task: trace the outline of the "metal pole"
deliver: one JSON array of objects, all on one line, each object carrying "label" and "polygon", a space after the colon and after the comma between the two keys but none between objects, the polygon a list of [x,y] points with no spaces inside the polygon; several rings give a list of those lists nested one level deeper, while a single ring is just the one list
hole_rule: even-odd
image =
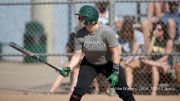
[{"label": "metal pole", "polygon": [[[115,25],[115,0],[109,0],[109,23],[111,27],[115,30],[116,30]],[[114,88],[109,88],[110,96],[115,96],[116,93],[115,92]]]},{"label": "metal pole", "polygon": [[141,8],[140,1],[138,0],[136,4],[137,4],[137,17],[136,18],[139,23],[141,20],[141,10],[140,6]]},{"label": "metal pole", "polygon": [[[76,16],[73,15],[76,13],[77,13],[76,5],[75,1],[77,0],[72,0],[72,8],[73,18],[74,16],[75,18]],[[75,28],[78,24],[78,20],[77,22],[76,18],[75,19],[73,22],[74,22],[73,27],[75,26]],[[73,30],[74,30],[74,29],[73,28]]]},{"label": "metal pole", "polygon": [[[69,35],[72,31],[72,3],[68,3],[68,33]],[[71,1],[73,0],[69,0]]]},{"label": "metal pole", "polygon": [[111,27],[115,30],[115,0],[110,0],[109,3],[109,23]]}]

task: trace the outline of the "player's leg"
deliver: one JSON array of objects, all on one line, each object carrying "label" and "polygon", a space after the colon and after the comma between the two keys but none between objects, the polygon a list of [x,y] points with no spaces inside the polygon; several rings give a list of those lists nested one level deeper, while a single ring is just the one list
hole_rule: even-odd
[{"label": "player's leg", "polygon": [[82,64],[80,68],[78,78],[77,85],[76,85],[72,94],[69,101],[80,101],[82,96],[87,92],[87,90],[94,79],[97,75],[98,74],[96,70],[86,61],[88,60],[83,59]]},{"label": "player's leg", "polygon": [[159,75],[158,68],[154,66],[152,68],[152,90],[151,95],[157,95],[157,89],[159,82]]},{"label": "player's leg", "polygon": [[153,2],[149,2],[148,4],[147,15],[148,19],[151,20],[153,16],[154,12],[154,3]]},{"label": "player's leg", "polygon": [[160,19],[162,15],[162,2],[157,2],[153,5],[155,6],[155,11],[154,9],[157,20],[156,21],[160,20]]},{"label": "player's leg", "polygon": [[147,19],[142,22],[142,27],[144,35],[144,40],[146,40],[144,46],[145,52],[148,53],[150,45],[151,40],[150,42],[151,39],[150,38],[151,32],[153,28],[152,23],[150,20]]},{"label": "player's leg", "polygon": [[169,35],[173,40],[175,38],[176,32],[176,23],[173,19],[169,18],[171,19],[168,19],[168,29]]},{"label": "player's leg", "polygon": [[127,84],[129,88],[132,88],[133,80],[133,69],[127,66],[125,69],[125,73]]},{"label": "player's leg", "polygon": [[[59,87],[62,83],[64,79],[65,78],[61,75],[58,75],[58,76],[52,86],[50,90],[49,89],[49,94],[53,94]],[[69,58],[68,61],[66,61],[64,65],[67,66],[69,63]]]},{"label": "player's leg", "polygon": [[125,73],[127,84],[129,88],[132,88],[134,76],[133,77],[133,72],[136,68],[140,68],[140,63],[139,59],[136,59],[134,60],[128,64],[125,64],[125,61],[121,62],[121,65],[125,71]]},{"label": "player's leg", "polygon": [[128,87],[131,88],[133,83],[133,69],[131,67],[127,66],[126,61],[122,61],[121,64],[121,65],[125,72],[125,75]]},{"label": "player's leg", "polygon": [[168,61],[155,62],[157,61],[145,59],[141,59],[141,62],[148,65],[155,66],[155,67],[163,69],[163,72],[166,73],[169,71],[170,67],[170,65],[166,62]]},{"label": "player's leg", "polygon": [[179,62],[178,63],[177,62],[175,66],[176,78],[178,83],[180,84],[180,62]]},{"label": "player's leg", "polygon": [[58,89],[62,82],[64,78],[62,75],[58,75],[57,79],[56,79],[51,88],[49,92],[49,94],[52,94]]}]

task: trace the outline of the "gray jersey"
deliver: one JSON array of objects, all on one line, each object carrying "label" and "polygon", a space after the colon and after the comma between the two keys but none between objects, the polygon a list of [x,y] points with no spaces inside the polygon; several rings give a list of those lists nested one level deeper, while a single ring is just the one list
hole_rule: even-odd
[{"label": "gray jersey", "polygon": [[114,32],[112,28],[106,25],[104,25],[100,24],[99,29],[95,32],[90,34],[86,29],[87,28],[83,28],[78,31],[76,35],[75,42],[75,50],[83,50],[84,54],[86,58],[91,64],[100,65],[104,64],[111,60],[111,53],[109,49],[110,47],[114,47],[118,45],[118,42],[116,37],[115,36],[116,33]]}]

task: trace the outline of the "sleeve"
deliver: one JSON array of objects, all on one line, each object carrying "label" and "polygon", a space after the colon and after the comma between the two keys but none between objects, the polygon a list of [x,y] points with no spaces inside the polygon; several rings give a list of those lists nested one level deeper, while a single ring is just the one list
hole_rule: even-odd
[{"label": "sleeve", "polygon": [[135,31],[135,43],[139,44],[140,45],[144,45],[144,38],[143,33],[139,32],[140,31]]},{"label": "sleeve", "polygon": [[74,52],[74,43],[75,33],[73,32],[69,34],[68,41],[66,44],[66,52],[70,53]]},{"label": "sleeve", "polygon": [[82,48],[83,46],[81,41],[79,40],[81,40],[80,37],[77,36],[79,36],[77,32],[76,38],[75,36],[74,41],[74,50],[82,50]]},{"label": "sleeve", "polygon": [[118,45],[118,40],[115,35],[117,34],[112,30],[114,29],[107,29],[105,33],[105,40],[108,47],[114,47]]},{"label": "sleeve", "polygon": [[169,14],[164,14],[166,15],[162,16],[160,20],[164,23],[167,24],[168,23],[168,19],[171,17],[167,15]]}]

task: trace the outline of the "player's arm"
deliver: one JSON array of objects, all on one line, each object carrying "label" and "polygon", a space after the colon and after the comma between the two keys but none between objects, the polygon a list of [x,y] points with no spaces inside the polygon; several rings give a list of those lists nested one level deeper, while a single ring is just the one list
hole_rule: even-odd
[{"label": "player's arm", "polygon": [[110,50],[112,53],[113,68],[112,73],[107,79],[111,84],[112,87],[115,87],[118,83],[119,80],[121,82],[121,86],[126,86],[125,78],[123,70],[120,64],[120,56],[121,58],[120,53],[121,52],[118,46],[118,45],[115,46],[110,48]]},{"label": "player's arm", "polygon": [[118,80],[119,70],[121,73],[120,59],[119,49],[118,45],[114,47],[112,47],[110,48],[111,54],[112,52],[112,56],[113,68],[112,73],[107,79],[111,84],[111,85],[113,88],[116,84],[117,86]]},{"label": "player's arm", "polygon": [[114,47],[111,47],[110,50],[112,54],[112,60],[114,64],[119,64],[120,62],[120,52],[118,46]]},{"label": "player's arm", "polygon": [[83,56],[82,51],[83,47],[83,43],[81,39],[82,35],[83,34],[79,33],[79,31],[78,31],[73,41],[74,41],[74,52],[71,59],[70,58],[70,62],[68,66],[69,68],[70,66],[71,71],[77,64],[78,66],[78,64],[82,58],[82,54]]},{"label": "player's arm", "polygon": [[118,76],[120,72],[121,74],[122,70],[122,69],[120,65],[120,51],[118,46],[118,42],[116,37],[115,35],[116,33],[111,29],[107,30],[107,31],[105,36],[107,45],[108,46],[110,51],[111,51],[112,55],[113,68],[112,73],[107,79],[111,84],[112,87],[116,86],[118,82]]},{"label": "player's arm", "polygon": [[74,52],[71,59],[70,58],[70,62],[68,66],[69,67],[65,67],[61,70],[61,74],[65,77],[68,76],[69,72],[77,65],[78,65],[78,64],[82,57],[82,45],[83,45],[81,41],[80,42],[79,37],[82,37],[78,35],[80,34],[77,33],[74,39],[75,40],[71,40],[74,41]]},{"label": "player's arm", "polygon": [[82,57],[82,50],[75,50],[71,59],[70,58],[70,63],[67,67],[63,67],[60,72],[61,75],[65,77],[67,77],[72,69],[77,65],[78,65],[78,64]]},{"label": "player's arm", "polygon": [[106,33],[104,35],[107,46],[110,51],[111,51],[112,55],[112,61],[114,64],[118,64],[119,66],[120,60],[120,53],[121,55],[120,51],[121,53],[120,49],[121,47],[118,43],[118,39],[117,39],[115,31],[111,28],[107,29],[106,29],[104,33]]},{"label": "player's arm", "polygon": [[82,50],[75,50],[72,57],[70,61],[70,63],[68,67],[70,67],[71,71],[77,64],[78,66],[78,64],[80,61],[82,57]]}]

